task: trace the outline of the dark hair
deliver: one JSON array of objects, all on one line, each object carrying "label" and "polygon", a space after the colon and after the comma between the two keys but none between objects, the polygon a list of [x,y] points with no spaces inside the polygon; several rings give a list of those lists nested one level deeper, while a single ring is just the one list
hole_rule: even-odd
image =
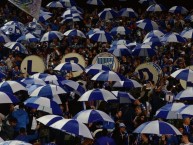
[{"label": "dark hair", "polygon": [[22,135],[23,134],[26,132],[26,129],[22,127],[22,129],[21,127],[19,131]]},{"label": "dark hair", "polygon": [[10,122],[17,123],[17,119],[15,117],[11,117],[7,120]]},{"label": "dark hair", "polygon": [[24,104],[25,103],[20,103],[19,106],[20,109],[23,109],[25,107]]}]

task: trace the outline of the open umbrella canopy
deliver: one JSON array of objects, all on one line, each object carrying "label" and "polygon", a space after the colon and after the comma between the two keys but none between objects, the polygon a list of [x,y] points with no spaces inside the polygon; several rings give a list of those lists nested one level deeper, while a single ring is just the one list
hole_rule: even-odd
[{"label": "open umbrella canopy", "polygon": [[50,32],[46,32],[42,37],[40,41],[41,42],[51,41],[55,39],[57,39],[62,40],[63,36],[63,34],[61,32],[57,31],[48,31]]},{"label": "open umbrella canopy", "polygon": [[193,117],[193,110],[192,112],[193,108],[193,105],[186,105],[184,106],[178,110],[178,114],[181,115],[182,115],[183,118],[189,117]]},{"label": "open umbrella canopy", "polygon": [[108,48],[108,52],[112,53],[113,54],[118,57],[125,56],[131,56],[131,50],[129,49],[124,45],[113,45],[109,50]]},{"label": "open umbrella canopy", "polygon": [[130,88],[136,88],[141,87],[143,86],[136,81],[131,79],[128,79],[124,81],[119,81],[115,82],[115,85],[114,83],[113,87],[117,87]]},{"label": "open umbrella canopy", "polygon": [[131,29],[130,31],[127,27],[119,26],[117,27],[115,27],[109,32],[113,35],[119,35],[117,34],[122,35],[127,35],[131,33]]},{"label": "open umbrella canopy", "polygon": [[131,8],[123,8],[118,12],[118,16],[127,17],[133,18],[134,17],[138,17],[138,14]]},{"label": "open umbrella canopy", "polygon": [[43,73],[36,73],[32,75],[31,74],[30,78],[34,78],[41,79],[45,78],[51,74]]},{"label": "open umbrella canopy", "polygon": [[35,84],[40,85],[46,85],[46,84],[42,79],[34,78],[25,78],[19,81],[21,82],[25,84],[27,85],[25,86],[37,85]]},{"label": "open umbrella canopy", "polygon": [[4,43],[11,42],[11,40],[9,39],[10,38],[5,35],[1,33],[0,34],[0,43]]},{"label": "open umbrella canopy", "polygon": [[171,13],[175,13],[186,14],[188,11],[185,7],[181,6],[174,6],[170,8],[169,11]]},{"label": "open umbrella canopy", "polygon": [[10,50],[19,52],[24,54],[28,54],[28,52],[26,48],[25,49],[25,45],[24,47],[21,43],[17,42],[9,42],[7,43],[3,46],[10,49]]},{"label": "open umbrella canopy", "polygon": [[185,39],[177,33],[171,32],[172,33],[167,33],[161,37],[161,41],[164,42],[172,42],[181,43],[185,43],[186,41],[186,39]]},{"label": "open umbrella canopy", "polygon": [[69,21],[73,21],[73,22],[77,21],[81,21],[83,19],[81,15],[81,12],[77,10],[70,8],[72,9],[68,9],[62,14],[61,18],[62,16],[63,20],[62,22]]},{"label": "open umbrella canopy", "polygon": [[45,116],[38,118],[37,121],[41,122],[43,124],[52,128],[60,130],[65,132],[69,134],[73,134],[74,135],[83,137],[92,139],[93,138],[88,128],[87,127],[87,126],[80,122],[76,120],[72,119],[64,119],[63,117],[55,115],[45,115]]},{"label": "open umbrella canopy", "polygon": [[70,8],[75,6],[76,4],[77,3],[73,0],[60,0],[63,4],[64,6]]},{"label": "open umbrella canopy", "polygon": [[162,46],[162,42],[161,42],[159,37],[155,36],[151,36],[153,37],[148,37],[147,39],[143,40],[143,43],[152,45],[153,46]]},{"label": "open umbrella canopy", "polygon": [[142,29],[147,31],[158,30],[158,28],[159,28],[157,23],[149,19],[142,19],[144,20],[140,20],[136,22],[137,26],[138,27]]},{"label": "open umbrella canopy", "polygon": [[155,0],[139,0],[139,3],[145,5],[149,5],[156,4]]},{"label": "open umbrella canopy", "polygon": [[113,9],[109,8],[106,8],[97,15],[102,19],[107,20],[112,19],[116,17],[117,17],[117,11],[116,13]]},{"label": "open umbrella canopy", "polygon": [[64,33],[65,36],[76,36],[84,38],[86,38],[86,37],[82,31],[74,29],[70,30],[69,30]]},{"label": "open umbrella canopy", "polygon": [[118,73],[111,71],[104,71],[102,72],[97,73],[95,76],[93,76],[91,80],[102,81],[123,81],[127,79],[122,75]]},{"label": "open umbrella canopy", "polygon": [[18,42],[26,41],[29,42],[39,42],[39,39],[32,34],[30,33],[26,33],[28,34],[23,35],[16,40]]},{"label": "open umbrella canopy", "polygon": [[165,33],[160,30],[153,30],[151,31],[145,35],[144,39],[143,40],[143,41],[148,38],[151,37],[152,37],[156,36],[160,38],[160,37],[164,35],[164,34]]},{"label": "open umbrella canopy", "polygon": [[70,72],[84,71],[84,67],[79,64],[70,62],[64,62],[66,63],[61,63],[54,68],[54,70],[61,71],[72,71]]},{"label": "open umbrella canopy", "polygon": [[9,93],[13,93],[23,90],[27,91],[26,90],[25,85],[22,84],[22,83],[15,81],[4,81],[0,83],[0,91],[9,92]]},{"label": "open umbrella canopy", "polygon": [[79,101],[85,101],[98,100],[102,100],[106,101],[110,100],[114,100],[118,99],[113,95],[115,94],[113,94],[107,90],[103,89],[92,89],[94,90],[90,90],[84,93],[78,100]]},{"label": "open umbrella canopy", "polygon": [[178,129],[172,125],[166,122],[162,121],[154,120],[156,121],[149,121],[142,124],[133,131],[133,133],[148,134],[152,134],[161,135],[165,134],[170,135],[182,135]]},{"label": "open umbrella canopy", "polygon": [[58,1],[53,1],[47,4],[47,7],[56,8],[64,8],[64,6],[62,2]]},{"label": "open umbrella canopy", "polygon": [[74,119],[78,120],[80,122],[88,124],[89,123],[98,122],[102,122],[106,121],[108,122],[112,122],[114,123],[113,119],[107,114],[105,112],[98,110],[88,109],[90,110],[84,110],[75,115],[73,118]]},{"label": "open umbrella canopy", "polygon": [[6,92],[1,92],[0,90],[0,104],[9,103],[18,103],[19,101],[19,99],[17,97],[10,93]]},{"label": "open umbrella canopy", "polygon": [[32,108],[46,112],[51,114],[55,114],[62,115],[62,111],[59,106],[56,102],[44,97],[33,97],[29,98],[25,101],[24,102],[25,105]]},{"label": "open umbrella canopy", "polygon": [[139,44],[141,45],[137,45],[132,51],[132,55],[137,56],[146,56],[147,57],[156,55],[156,53],[155,49],[152,48],[154,47],[148,44]]},{"label": "open umbrella canopy", "polygon": [[91,65],[85,68],[85,72],[88,74],[90,74],[94,75],[100,72],[105,71],[110,71],[110,68],[107,66],[100,64],[94,64],[92,65]]},{"label": "open umbrella canopy", "polygon": [[161,4],[152,4],[154,5],[150,5],[146,10],[146,11],[151,12],[160,12],[166,10],[166,8]]},{"label": "open umbrella canopy", "polygon": [[21,141],[17,140],[10,140],[6,141],[0,142],[0,145],[32,145],[32,144]]},{"label": "open umbrella canopy", "polygon": [[110,42],[114,39],[113,38],[110,33],[106,32],[103,30],[98,30],[100,31],[95,31],[95,33],[89,35],[89,38],[97,42]]},{"label": "open umbrella canopy", "polygon": [[181,36],[188,39],[192,39],[193,37],[193,29],[190,29],[186,30],[180,34]]},{"label": "open umbrella canopy", "polygon": [[104,4],[102,0],[89,0],[85,3],[92,5],[103,6]]},{"label": "open umbrella canopy", "polygon": [[182,119],[182,116],[178,114],[178,110],[185,106],[185,104],[181,103],[174,103],[170,104],[167,104],[162,107],[156,111],[155,117],[159,118],[170,119]]},{"label": "open umbrella canopy", "polygon": [[180,69],[176,71],[171,74],[171,76],[177,79],[179,79],[189,82],[193,82],[193,71],[190,69]]},{"label": "open umbrella canopy", "polygon": [[127,92],[117,91],[112,91],[112,92],[118,99],[120,104],[121,103],[132,103],[136,100],[131,94]]},{"label": "open umbrella canopy", "polygon": [[176,95],[174,99],[177,100],[185,101],[185,100],[189,101],[187,100],[193,100],[193,88],[191,87],[189,88],[187,88],[187,89],[180,92]]}]

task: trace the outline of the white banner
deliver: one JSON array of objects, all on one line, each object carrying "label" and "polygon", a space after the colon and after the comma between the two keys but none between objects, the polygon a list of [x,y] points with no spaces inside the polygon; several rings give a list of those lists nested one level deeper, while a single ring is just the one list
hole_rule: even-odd
[{"label": "white banner", "polygon": [[41,5],[42,0],[7,0],[16,6],[30,15],[38,20],[39,18],[39,16]]}]

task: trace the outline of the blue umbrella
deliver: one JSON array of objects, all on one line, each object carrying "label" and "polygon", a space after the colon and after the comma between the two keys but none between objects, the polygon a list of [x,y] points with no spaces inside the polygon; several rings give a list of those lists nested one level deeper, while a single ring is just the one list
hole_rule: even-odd
[{"label": "blue umbrella", "polygon": [[127,46],[130,42],[129,40],[119,39],[121,40],[117,40],[113,41],[111,45],[113,46],[114,45],[123,45]]},{"label": "blue umbrella", "polygon": [[85,3],[92,5],[103,6],[104,4],[102,0],[89,0]]},{"label": "blue umbrella", "polygon": [[34,78],[41,79],[45,78],[51,74],[43,73],[36,73],[31,76],[30,77],[30,78]]},{"label": "blue umbrella", "polygon": [[64,8],[64,6],[62,2],[58,1],[53,1],[51,2],[46,5],[47,7],[56,8]]},{"label": "blue umbrella", "polygon": [[174,6],[170,8],[169,11],[171,13],[175,13],[186,14],[188,11],[185,7],[181,6]]},{"label": "blue umbrella", "polygon": [[46,85],[46,84],[42,79],[36,78],[25,78],[19,81],[21,82],[27,85],[27,86],[36,85],[36,84],[39,85]]},{"label": "blue umbrella", "polygon": [[146,10],[146,11],[151,12],[158,12],[166,10],[166,8],[161,4],[152,4],[154,5],[150,5]]},{"label": "blue umbrella", "polygon": [[157,30],[159,28],[156,22],[153,21],[149,19],[142,19],[144,20],[140,20],[136,22],[137,26],[138,27],[147,31]]},{"label": "blue umbrella", "polygon": [[1,33],[0,34],[0,43],[4,43],[12,41],[7,37],[7,36]]},{"label": "blue umbrella", "polygon": [[147,39],[143,40],[143,43],[148,44],[154,46],[162,46],[162,43],[159,37],[155,36],[151,36],[153,37],[148,37]]},{"label": "blue umbrella", "polygon": [[17,42],[9,42],[7,43],[3,46],[12,50],[12,51],[16,51],[24,54],[28,54],[28,52],[26,48],[25,49],[25,45],[24,47],[21,43]]},{"label": "blue umbrella", "polygon": [[131,8],[123,8],[118,12],[118,16],[127,17],[131,18],[136,17],[138,17],[138,14]]},{"label": "blue umbrella", "polygon": [[57,103],[47,98],[43,97],[32,97],[30,98],[25,101],[24,102],[25,105],[29,107],[34,108],[38,110],[39,110],[53,114],[55,114],[62,115],[62,111]]},{"label": "blue umbrella", "polygon": [[147,57],[156,55],[156,51],[153,49],[151,45],[147,44],[139,44],[141,45],[137,45],[132,51],[132,55],[137,56],[146,56]]},{"label": "blue umbrella", "polygon": [[182,101],[187,100],[187,101],[189,100],[193,100],[193,91],[192,87],[188,88],[187,89],[180,92],[176,95],[174,99],[177,100],[181,100]]},{"label": "blue umbrella", "polygon": [[53,96],[55,95],[67,93],[68,90],[63,90],[65,89],[60,86],[54,85],[46,85],[44,86],[40,86],[30,93],[30,96]]},{"label": "blue umbrella", "polygon": [[84,93],[78,100],[79,101],[87,101],[98,100],[102,100],[106,101],[111,100],[116,100],[117,98],[110,92],[104,89],[92,89],[94,90],[90,90]]},{"label": "blue umbrella", "polygon": [[101,137],[100,137],[95,140],[96,144],[97,145],[116,145],[115,141],[113,141],[115,140],[107,136],[103,136]]},{"label": "blue umbrella", "polygon": [[127,92],[117,91],[112,91],[113,94],[118,98],[120,103],[132,103],[136,100],[131,94]]},{"label": "blue umbrella", "polygon": [[106,8],[97,15],[102,19],[107,20],[112,19],[118,16],[117,14],[118,13],[114,11],[114,10],[110,8]]},{"label": "blue umbrella", "polygon": [[186,41],[186,39],[185,39],[177,33],[171,32],[173,33],[166,33],[163,37],[162,35],[161,41],[164,42],[172,42],[181,43],[185,43]]},{"label": "blue umbrella", "polygon": [[185,104],[181,103],[174,103],[170,104],[167,104],[162,107],[156,111],[155,117],[159,118],[170,119],[182,119],[182,116],[178,114],[178,110],[185,106]]},{"label": "blue umbrella", "polygon": [[32,145],[32,144],[21,141],[17,140],[10,140],[6,141],[0,142],[0,145]]},{"label": "blue umbrella", "polygon": [[14,31],[15,33],[13,34],[25,34],[27,32],[26,28],[24,24],[18,21],[10,21],[6,23],[5,22],[4,26],[8,26],[8,31],[11,32],[12,35]]},{"label": "blue umbrella", "polygon": [[69,134],[73,134],[74,135],[83,137],[92,139],[92,136],[89,130],[86,125],[83,124],[83,123],[76,121],[78,120],[70,119],[64,119],[63,117],[55,115],[45,115],[45,116],[38,118],[37,121],[41,122],[43,124],[52,128],[60,130],[65,132]]},{"label": "blue umbrella", "polygon": [[49,31],[51,32],[46,32],[42,37],[40,41],[40,42],[51,41],[55,39],[57,39],[62,40],[63,36],[63,34],[61,32],[57,31]]},{"label": "blue umbrella", "polygon": [[108,122],[112,122],[114,123],[113,119],[107,114],[105,112],[98,110],[88,109],[90,110],[85,110],[81,111],[75,115],[72,119],[74,119],[82,123],[87,123],[85,124],[96,122],[102,122],[106,121]]},{"label": "blue umbrella", "polygon": [[131,50],[129,49],[124,45],[114,45],[107,51],[113,54],[118,57],[125,56],[131,56]]},{"label": "blue umbrella", "polygon": [[127,79],[122,75],[112,71],[103,71],[105,72],[100,72],[98,73],[94,76],[93,77],[91,80],[102,81],[123,81]]},{"label": "blue umbrella", "polygon": [[164,35],[164,34],[165,33],[160,30],[153,30],[149,32],[149,34],[148,32],[144,38],[144,40],[150,37],[151,37],[155,36],[160,37]]},{"label": "blue umbrella", "polygon": [[84,69],[80,64],[69,62],[64,62],[66,63],[61,63],[54,68],[54,70],[61,71],[72,71],[70,72],[84,71]]},{"label": "blue umbrella", "polygon": [[0,91],[0,104],[9,103],[18,103],[19,101],[19,99],[17,97],[10,93],[6,92],[4,92]]},{"label": "blue umbrella", "polygon": [[128,79],[124,81],[120,81],[114,82],[116,83],[112,86],[114,87],[118,87],[119,89],[119,87],[128,88],[136,88],[141,87],[143,86],[136,81],[131,79]]},{"label": "blue umbrella", "polygon": [[119,26],[117,27],[115,27],[109,32],[113,35],[117,35],[118,34],[123,35],[127,35],[131,33],[131,29],[130,31],[127,27]]},{"label": "blue umbrella", "polygon": [[70,8],[72,9],[68,9],[62,14],[61,18],[62,16],[63,20],[62,22],[69,21],[73,21],[73,22],[77,21],[81,21],[83,19],[81,15],[81,12],[77,10]]},{"label": "blue umbrella", "polygon": [[180,69],[176,71],[171,74],[171,76],[177,79],[185,80],[185,81],[189,82],[193,82],[193,71],[190,69]]},{"label": "blue umbrella", "polygon": [[82,31],[74,29],[70,30],[69,30],[64,33],[65,36],[76,36],[84,38],[86,38],[86,37]]},{"label": "blue umbrella", "polygon": [[69,7],[70,8],[76,5],[76,2],[73,0],[60,0],[63,4],[65,7]]},{"label": "blue umbrella", "polygon": [[172,125],[166,122],[162,121],[154,120],[156,121],[149,121],[142,124],[133,131],[133,133],[148,134],[153,134],[160,135],[165,134],[169,135],[167,134],[172,135],[182,135],[178,129]]},{"label": "blue umbrella", "polygon": [[110,42],[114,39],[113,38],[110,33],[106,32],[102,30],[98,31],[97,31],[93,34],[89,35],[89,38],[97,42]]},{"label": "blue umbrella", "polygon": [[110,71],[110,68],[104,65],[100,64],[94,64],[92,65],[91,65],[85,68],[85,71],[86,73],[94,75],[102,71]]},{"label": "blue umbrella", "polygon": [[0,91],[9,92],[9,93],[13,93],[23,90],[27,91],[26,90],[25,85],[22,84],[22,83],[15,81],[4,81],[0,83]]},{"label": "blue umbrella", "polygon": [[19,42],[25,41],[30,42],[39,42],[39,39],[34,36],[33,34],[29,33],[26,34],[18,38],[16,41]]},{"label": "blue umbrella", "polygon": [[89,30],[89,31],[86,35],[88,36],[95,33],[96,32],[102,30],[98,28],[96,28]]},{"label": "blue umbrella", "polygon": [[155,0],[139,0],[139,3],[145,5],[149,5],[156,4]]},{"label": "blue umbrella", "polygon": [[40,14],[39,17],[38,21],[40,22],[44,22],[51,18],[53,16],[49,14]]},{"label": "blue umbrella", "polygon": [[193,29],[188,29],[190,30],[186,30],[179,35],[183,37],[183,38],[192,39],[193,37]]}]

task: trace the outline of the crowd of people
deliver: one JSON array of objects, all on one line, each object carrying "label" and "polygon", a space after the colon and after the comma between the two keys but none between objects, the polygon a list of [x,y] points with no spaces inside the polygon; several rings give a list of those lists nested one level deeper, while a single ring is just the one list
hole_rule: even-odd
[{"label": "crowd of people", "polygon": [[[193,122],[192,118],[188,118],[173,120],[160,119],[171,123],[178,128],[183,136],[165,135],[134,134],[133,131],[144,122],[159,119],[154,116],[157,110],[166,104],[176,101],[165,97],[169,91],[174,96],[184,89],[181,85],[179,81],[169,76],[175,71],[193,65],[193,46],[190,38],[186,43],[169,43],[157,47],[155,56],[149,57],[127,56],[119,57],[120,66],[117,72],[125,76],[126,78],[135,80],[142,84],[142,88],[120,89],[117,90],[130,92],[136,100],[134,102],[122,104],[118,103],[108,103],[102,100],[98,106],[92,102],[86,102],[86,108],[98,109],[103,111],[110,115],[114,120],[116,124],[106,123],[94,123],[88,124],[88,127],[93,134],[94,140],[79,137],[75,137],[63,132],[48,127],[38,123],[36,119],[41,116],[45,115],[46,113],[24,106],[23,102],[29,97],[26,91],[21,91],[15,94],[20,100],[21,104],[0,104],[0,137],[4,140],[19,140],[35,144],[48,145],[82,144],[85,145],[103,145],[101,142],[108,139],[109,145],[156,145],[189,145],[193,144]],[[163,32],[175,32],[180,33],[185,29],[192,28],[192,22],[184,19],[189,15],[193,13],[189,10],[188,14],[170,13],[166,11],[160,12],[152,12],[138,11],[138,17],[129,18],[125,17],[118,17],[107,21],[99,19],[98,14],[102,9],[95,7],[91,10],[83,9],[83,20],[76,22],[62,22],[61,16],[64,11],[63,8],[46,8],[45,9],[53,14],[51,18],[44,22],[40,22],[44,29],[44,33],[50,31],[58,31],[62,33],[73,28],[80,30],[85,34],[94,28],[98,28],[110,32],[111,29],[117,26],[123,26],[129,28],[132,32],[128,35],[118,35],[114,36],[114,41],[122,39],[128,40],[132,42],[142,43],[145,36],[148,32],[136,26],[136,22],[141,19],[148,18],[155,21],[161,28]],[[46,68],[45,73],[54,74],[58,74],[53,69],[59,64],[64,55],[72,52],[77,53],[83,56],[87,66],[91,65],[94,58],[97,54],[108,51],[111,46],[111,42],[96,42],[88,38],[81,38],[76,36],[68,37],[64,36],[62,40],[56,39],[50,42],[24,43],[30,55],[36,55],[42,58],[45,63]],[[4,47],[2,42],[0,49],[0,71],[6,75],[5,80],[17,80],[29,76],[29,74],[22,73],[20,69],[21,63],[27,55],[12,51]],[[10,3],[7,2],[4,7],[0,7],[0,15],[1,27],[8,21],[19,21],[26,25],[34,19],[15,7]],[[94,88],[104,88],[111,91],[118,89],[112,87],[115,82],[108,82],[92,81],[91,76],[83,72],[80,76],[74,77],[71,73],[67,74],[62,74],[64,78],[78,81],[84,86],[86,90],[90,90]],[[61,107],[64,118],[70,118],[83,109],[82,104],[76,100],[80,97],[76,94],[72,95],[68,93],[60,96],[62,101]],[[138,66],[147,62],[152,62],[160,66],[162,71],[157,82],[147,79],[145,75],[141,79],[135,71]],[[115,10],[119,10],[122,8],[117,6]],[[189,101],[183,103],[190,104],[193,102]]]}]

